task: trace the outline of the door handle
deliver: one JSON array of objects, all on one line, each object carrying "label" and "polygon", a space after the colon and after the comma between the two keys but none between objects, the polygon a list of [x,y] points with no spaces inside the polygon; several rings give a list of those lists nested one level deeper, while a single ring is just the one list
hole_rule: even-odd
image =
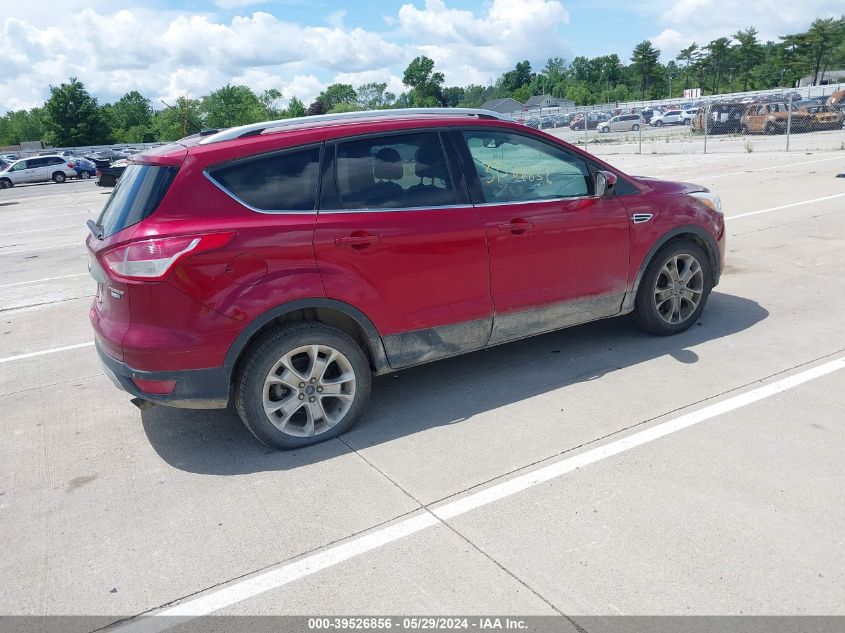
[{"label": "door handle", "polygon": [[334,243],[339,246],[358,248],[362,248],[380,241],[380,235],[360,234],[354,234],[349,236],[336,238]]},{"label": "door handle", "polygon": [[518,218],[506,223],[498,224],[497,226],[498,230],[519,235],[524,233],[533,227],[532,223],[522,219]]}]

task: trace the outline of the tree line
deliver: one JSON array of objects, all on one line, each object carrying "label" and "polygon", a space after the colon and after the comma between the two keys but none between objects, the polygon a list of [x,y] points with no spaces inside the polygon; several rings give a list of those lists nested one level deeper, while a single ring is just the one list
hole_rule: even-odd
[{"label": "tree line", "polygon": [[636,45],[627,64],[616,53],[590,58],[579,56],[570,61],[553,56],[537,73],[526,59],[488,85],[444,86],[445,78],[431,59],[421,55],[410,62],[403,75],[404,92],[396,95],[387,90],[387,83],[372,82],[358,87],[340,83],[329,85],[308,107],[294,95],[282,108],[283,94],[275,88],[258,93],[244,85],[227,85],[199,98],[181,97],[171,104],[155,104],[137,91],[129,92],[115,102],[100,105],[79,80],[71,77],[67,83],[50,87],[50,96],[42,107],[8,112],[0,118],[0,145],[16,145],[23,141],[42,140],[56,147],[124,143],[172,141],[202,129],[230,127],[266,120],[336,112],[394,107],[478,107],[490,99],[510,97],[524,103],[531,95],[548,94],[584,105],[682,96],[684,88],[700,88],[703,95],[791,86],[800,78],[809,75],[814,85],[820,82],[826,71],[845,68],[845,17],[816,19],[806,32],[778,37],[778,41],[760,42],[756,28],[749,27],[729,37],[721,37],[707,43],[692,42],[666,64],[660,62],[661,52],[648,39]]}]

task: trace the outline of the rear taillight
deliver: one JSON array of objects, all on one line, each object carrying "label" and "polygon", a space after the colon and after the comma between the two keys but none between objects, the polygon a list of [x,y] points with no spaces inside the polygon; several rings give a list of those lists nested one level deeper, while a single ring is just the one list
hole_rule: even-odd
[{"label": "rear taillight", "polygon": [[74,164],[72,163],[67,163],[67,167],[70,169],[74,169]]},{"label": "rear taillight", "polygon": [[180,262],[191,256],[226,246],[236,234],[228,232],[186,236],[155,238],[131,242],[107,251],[101,255],[101,261],[115,276],[130,280],[162,280]]}]

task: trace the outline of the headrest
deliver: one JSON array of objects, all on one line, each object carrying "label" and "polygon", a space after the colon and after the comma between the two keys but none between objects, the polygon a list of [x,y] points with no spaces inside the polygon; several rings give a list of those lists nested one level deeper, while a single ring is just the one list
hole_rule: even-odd
[{"label": "headrest", "polygon": [[398,151],[392,148],[382,148],[375,156],[373,170],[375,179],[390,180],[401,180],[404,174],[402,160]]},{"label": "headrest", "polygon": [[421,146],[415,153],[415,175],[422,178],[434,178],[447,180],[447,169],[444,160],[442,150],[438,145],[431,144]]}]

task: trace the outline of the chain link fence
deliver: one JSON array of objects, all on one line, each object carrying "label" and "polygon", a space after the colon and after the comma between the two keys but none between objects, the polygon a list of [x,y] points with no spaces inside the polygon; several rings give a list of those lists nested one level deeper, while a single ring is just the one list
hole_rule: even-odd
[{"label": "chain link fence", "polygon": [[537,115],[522,113],[516,119],[594,152],[609,155],[616,154],[709,153],[792,151],[822,151],[845,150],[845,97],[844,86],[836,85],[742,94],[710,98],[706,101],[686,102],[676,106],[651,103],[648,107],[626,106],[605,110],[596,109],[586,112],[547,112]]}]

